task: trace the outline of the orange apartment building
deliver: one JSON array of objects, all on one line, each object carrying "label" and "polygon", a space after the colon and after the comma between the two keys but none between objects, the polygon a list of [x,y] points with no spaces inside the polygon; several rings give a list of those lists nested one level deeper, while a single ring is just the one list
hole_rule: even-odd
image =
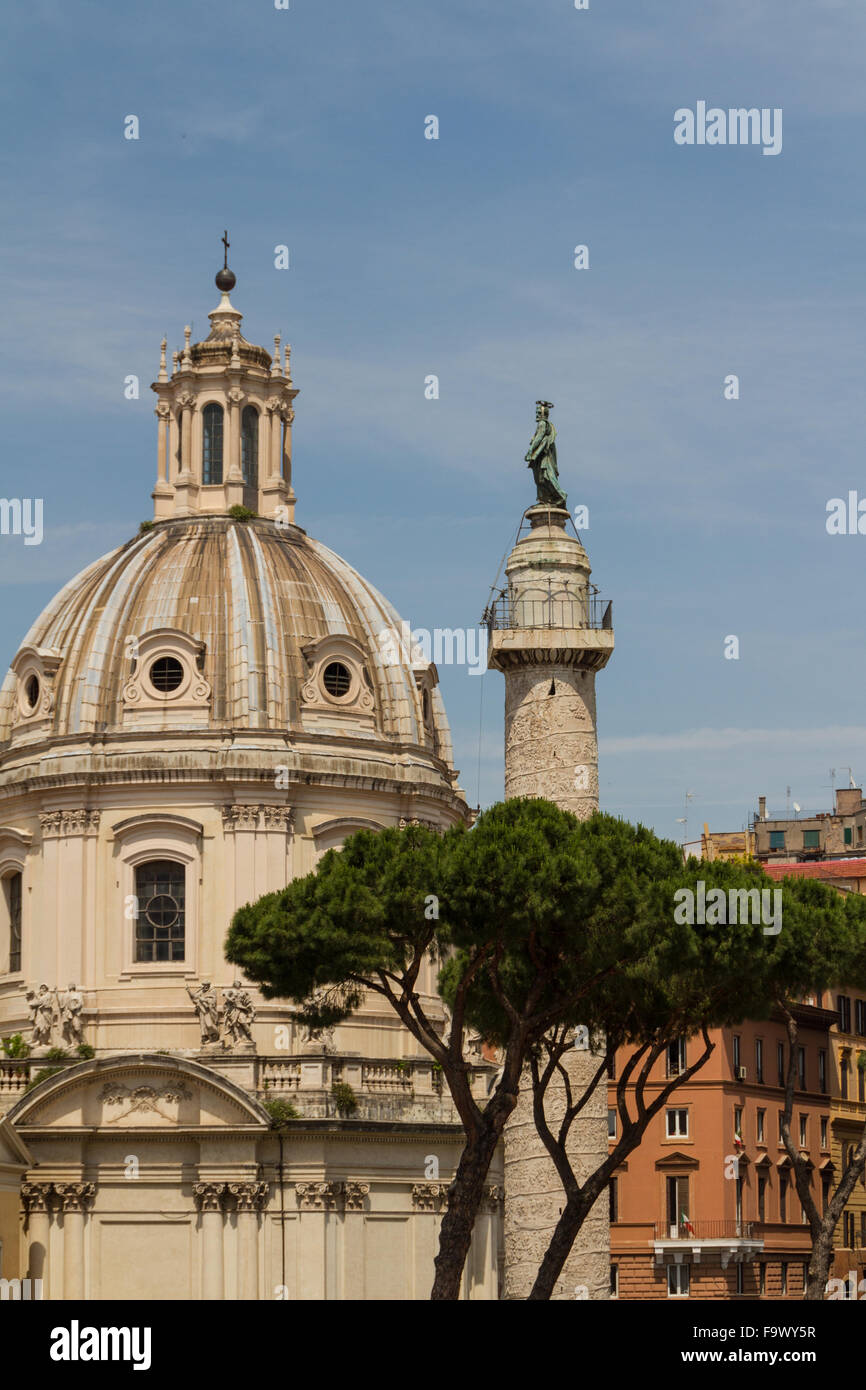
[{"label": "orange apartment building", "polygon": [[[620,1168],[610,1184],[612,1296],[622,1299],[802,1299],[811,1243],[779,1130],[789,1046],[782,1021],[746,1022],[714,1033],[715,1050],[701,1071],[673,1095],[646,1132],[642,1143]],[[800,1040],[792,1132],[811,1165],[813,1195],[820,1204],[832,1189],[840,1155],[833,1128],[834,1051],[837,1011],[815,1002],[796,1005]],[[673,1044],[656,1067],[646,1092],[649,1101],[668,1076],[686,1068],[702,1050],[701,1038]],[[617,1124],[615,1079],[609,1081],[611,1138]],[[621,1066],[629,1054],[625,1050],[616,1061]],[[850,1251],[841,1260],[850,1268]]]}]

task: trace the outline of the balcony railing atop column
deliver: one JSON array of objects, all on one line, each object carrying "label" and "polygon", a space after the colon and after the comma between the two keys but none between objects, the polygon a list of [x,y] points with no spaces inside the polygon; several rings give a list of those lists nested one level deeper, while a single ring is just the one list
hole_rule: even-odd
[{"label": "balcony railing atop column", "polygon": [[495,629],[524,629],[531,628],[612,630],[612,603],[594,593],[589,595],[567,587],[522,589],[514,594],[503,591],[490,603],[483,616],[489,635]]}]

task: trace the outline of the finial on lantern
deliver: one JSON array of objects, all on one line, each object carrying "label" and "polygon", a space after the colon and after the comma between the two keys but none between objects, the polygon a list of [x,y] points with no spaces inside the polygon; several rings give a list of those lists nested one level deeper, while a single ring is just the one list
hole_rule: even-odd
[{"label": "finial on lantern", "polygon": [[271,371],[271,376],[279,376],[281,372],[280,339],[280,334],[274,335],[274,350]]},{"label": "finial on lantern", "polygon": [[225,229],[223,238],[221,240],[224,247],[224,266],[218,272],[215,278],[215,282],[218,289],[225,294],[229,293],[234,287],[236,283],[236,278],[232,271],[228,268],[227,261],[227,254],[231,243],[228,238],[227,230]]},{"label": "finial on lantern", "polygon": [[158,378],[159,381],[168,381],[166,363],[166,357],[167,339],[163,336],[160,349],[160,358]]},{"label": "finial on lantern", "polygon": [[284,373],[287,381],[291,382],[291,367],[290,363],[291,353],[291,345],[287,343],[284,349]]}]

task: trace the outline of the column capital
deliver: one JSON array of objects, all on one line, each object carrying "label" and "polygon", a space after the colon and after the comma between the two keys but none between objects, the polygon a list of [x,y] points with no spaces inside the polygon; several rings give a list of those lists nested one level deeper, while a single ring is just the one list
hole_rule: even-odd
[{"label": "column capital", "polygon": [[238,1212],[254,1212],[262,1209],[267,1199],[270,1185],[266,1182],[240,1182],[238,1183],[229,1183],[226,1188],[230,1194],[236,1198]]},{"label": "column capital", "polygon": [[370,1191],[370,1183],[348,1182],[345,1185],[345,1206],[347,1211],[360,1211],[364,1209],[364,1202]]}]

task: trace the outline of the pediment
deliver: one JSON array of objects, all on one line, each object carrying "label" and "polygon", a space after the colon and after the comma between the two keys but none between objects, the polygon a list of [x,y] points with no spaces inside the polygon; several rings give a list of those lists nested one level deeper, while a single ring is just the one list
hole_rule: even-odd
[{"label": "pediment", "polygon": [[700,1167],[699,1161],[692,1156],[680,1151],[674,1151],[655,1161],[655,1167],[658,1171],[670,1168],[681,1168],[696,1169]]},{"label": "pediment", "polygon": [[203,1066],[185,1059],[140,1054],[133,1056],[98,1059],[65,1069],[40,1084],[8,1113],[20,1133],[33,1129],[71,1130],[96,1129],[101,1131],[155,1129],[268,1128],[268,1117],[258,1104],[237,1086]]}]

